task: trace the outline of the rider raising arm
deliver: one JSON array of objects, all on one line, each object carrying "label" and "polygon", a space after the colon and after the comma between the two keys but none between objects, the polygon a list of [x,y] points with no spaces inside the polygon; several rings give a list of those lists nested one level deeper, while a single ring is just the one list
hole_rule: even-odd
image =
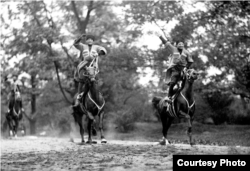
[{"label": "rider raising arm", "polygon": [[[81,61],[77,67],[74,75],[74,79],[79,82],[78,87],[78,92],[76,104],[72,107],[75,108],[79,105],[79,100],[88,90],[86,90],[85,82],[84,78],[80,78],[79,73],[80,70],[86,70],[87,65],[88,67],[94,60],[93,66],[98,69],[98,60],[96,60],[98,56],[103,56],[107,54],[107,52],[105,48],[101,46],[97,45],[94,44],[95,37],[92,35],[87,35],[83,34],[82,36],[74,41],[74,47],[77,48],[80,52],[80,59]],[[86,43],[81,43],[81,41],[83,38],[84,37],[85,37]],[[83,91],[83,95],[82,94]]]},{"label": "rider raising arm", "polygon": [[170,38],[165,38],[161,35],[158,33],[155,34],[160,38],[162,42],[165,46],[170,52],[171,56],[170,54],[171,60],[170,58],[170,63],[166,72],[166,82],[168,86],[169,84],[169,89],[168,96],[169,100],[167,101],[171,102],[172,100],[173,92],[173,88],[177,83],[177,82],[181,80],[181,72],[184,70],[189,68],[193,62],[192,56],[190,54],[184,47],[184,43],[182,41],[178,42],[176,47],[170,43]]}]

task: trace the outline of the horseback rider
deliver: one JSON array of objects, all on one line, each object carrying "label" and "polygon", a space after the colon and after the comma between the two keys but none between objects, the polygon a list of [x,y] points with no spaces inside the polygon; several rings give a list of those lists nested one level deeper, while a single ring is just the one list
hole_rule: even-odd
[{"label": "horseback rider", "polygon": [[[22,84],[20,80],[18,80],[18,78],[16,74],[13,74],[6,78],[6,82],[9,82],[10,86],[10,92],[8,96],[8,102],[9,100],[7,115],[10,113],[11,107],[11,99],[14,99],[16,94],[16,96],[17,100],[21,100],[20,101],[21,112],[24,112],[24,109],[23,108],[21,94],[20,87]],[[11,78],[12,76],[12,80]]]},{"label": "horseback rider", "polygon": [[[74,80],[78,82],[78,91],[75,105],[73,105],[73,109],[75,109],[79,106],[80,102],[80,99],[85,96],[85,95],[88,91],[86,84],[85,86],[86,81],[86,77],[83,77],[78,74],[80,73],[79,71],[83,70],[85,73],[87,68],[92,62],[93,64],[95,66],[94,67],[98,69],[98,62],[97,57],[106,55],[107,53],[106,49],[104,47],[97,45],[94,44],[95,38],[95,36],[88,34],[83,34],[82,36],[74,41],[74,47],[78,49],[80,52],[80,59],[81,61],[77,67],[75,71],[74,78]],[[80,42],[83,38],[84,36],[86,44]],[[93,61],[95,60],[95,62],[94,64]]]},{"label": "horseback rider", "polygon": [[171,57],[169,65],[166,72],[166,83],[169,87],[168,96],[169,97],[165,99],[170,103],[172,102],[173,90],[174,86],[182,79],[181,77],[183,70],[184,72],[188,69],[189,69],[193,62],[194,62],[191,55],[184,47],[184,43],[181,41],[177,42],[177,46],[172,45],[169,37],[167,38],[163,37],[162,35],[157,32],[156,34],[160,39],[165,46],[170,52],[170,57]]}]

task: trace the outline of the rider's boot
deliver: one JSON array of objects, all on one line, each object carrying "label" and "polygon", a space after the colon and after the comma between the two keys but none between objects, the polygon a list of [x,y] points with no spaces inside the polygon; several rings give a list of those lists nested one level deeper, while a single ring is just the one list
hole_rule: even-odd
[{"label": "rider's boot", "polygon": [[8,109],[6,113],[6,115],[7,117],[10,113],[10,109]]},{"label": "rider's boot", "polygon": [[168,98],[166,99],[168,103],[172,103],[172,96],[168,96]]},{"label": "rider's boot", "polygon": [[76,101],[74,105],[73,104],[72,108],[75,109],[80,105],[80,99],[82,98],[82,94],[84,93],[81,93],[77,95]]},{"label": "rider's boot", "polygon": [[83,87],[82,89],[83,85],[83,83],[79,82],[78,87],[78,93],[75,104],[71,107],[74,109],[78,108],[78,107],[80,104],[80,99],[81,99],[83,94],[82,91]]}]

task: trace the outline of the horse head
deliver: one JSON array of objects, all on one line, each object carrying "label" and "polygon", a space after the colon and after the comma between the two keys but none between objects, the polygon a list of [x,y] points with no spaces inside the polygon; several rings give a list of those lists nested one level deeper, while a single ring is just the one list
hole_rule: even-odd
[{"label": "horse head", "polygon": [[14,99],[17,101],[21,101],[21,95],[19,91],[16,91],[14,95]]},{"label": "horse head", "polygon": [[188,69],[186,73],[186,77],[188,82],[192,82],[198,79],[199,74],[196,70],[192,69]]},{"label": "horse head", "polygon": [[87,74],[90,79],[90,81],[95,81],[96,80],[96,76],[99,72],[99,70],[95,67],[86,67]]}]

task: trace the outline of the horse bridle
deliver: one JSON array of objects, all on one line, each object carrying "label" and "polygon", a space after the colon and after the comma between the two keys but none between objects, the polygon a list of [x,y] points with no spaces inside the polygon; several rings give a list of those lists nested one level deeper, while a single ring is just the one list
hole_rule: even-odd
[{"label": "horse bridle", "polygon": [[[89,66],[86,67],[87,73],[88,74],[82,74],[83,76],[90,77],[90,80],[94,81],[96,76],[99,72],[98,63],[98,56],[96,56],[92,61]],[[97,65],[96,65],[97,67],[94,66],[94,60],[95,62]]]},{"label": "horse bridle", "polygon": [[[196,70],[190,69],[192,70],[188,70],[186,73],[188,82],[189,81],[191,81],[192,80],[192,76],[195,71]],[[189,73],[189,71],[190,71],[190,72]]]}]

